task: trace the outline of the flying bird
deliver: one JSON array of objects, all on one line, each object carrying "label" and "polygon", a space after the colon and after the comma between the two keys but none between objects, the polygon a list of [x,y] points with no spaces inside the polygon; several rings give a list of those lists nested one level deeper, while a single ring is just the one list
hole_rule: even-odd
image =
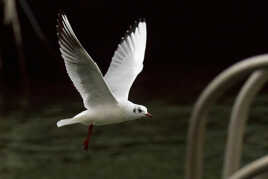
[{"label": "flying bird", "polygon": [[127,32],[125,36],[119,44],[113,56],[108,70],[104,76],[102,74],[99,68],[81,44],[75,34],[65,14],[59,12],[57,22],[57,33],[61,56],[63,57],[66,69],[67,72],[74,85],[82,97],[84,106],[86,109],[73,117],[68,119],[64,119],[57,122],[58,127],[79,123],[88,126],[88,135],[84,142],[84,148],[86,151],[92,134],[93,126],[97,126],[123,122],[144,117],[152,117],[145,106],[136,104],[128,100],[129,92],[132,85],[138,74],[142,71],[146,44],[146,39],[147,33],[146,28],[146,24],[144,20],[140,20],[133,25]]}]

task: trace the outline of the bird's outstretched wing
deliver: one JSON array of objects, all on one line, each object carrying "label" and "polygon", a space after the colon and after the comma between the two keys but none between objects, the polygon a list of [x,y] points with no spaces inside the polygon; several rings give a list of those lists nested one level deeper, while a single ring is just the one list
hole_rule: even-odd
[{"label": "bird's outstretched wing", "polygon": [[138,74],[142,71],[146,44],[146,39],[147,33],[146,28],[146,24],[144,20],[139,21],[135,23],[135,25],[128,31],[127,31],[126,35],[122,40],[117,49],[114,53],[111,63],[107,72],[104,77],[104,78],[111,90],[115,97],[119,99],[128,99],[129,91],[132,85]]},{"label": "bird's outstretched wing", "polygon": [[96,63],[92,59],[83,47],[75,35],[65,14],[58,14],[57,31],[58,38],[61,54],[64,60],[67,72],[77,90],[78,90],[83,99],[84,107],[89,108],[94,106],[109,104],[116,104],[117,102],[106,83],[103,78],[102,74]]}]

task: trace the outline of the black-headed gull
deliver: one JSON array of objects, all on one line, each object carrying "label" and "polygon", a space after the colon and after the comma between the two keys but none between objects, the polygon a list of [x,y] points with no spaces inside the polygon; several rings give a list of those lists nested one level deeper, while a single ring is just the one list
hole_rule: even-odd
[{"label": "black-headed gull", "polygon": [[97,65],[83,47],[74,33],[72,28],[65,14],[58,14],[57,33],[59,41],[60,51],[65,63],[66,69],[69,76],[82,97],[86,110],[69,119],[64,119],[57,122],[57,126],[60,127],[77,123],[88,125],[88,135],[84,143],[84,149],[88,149],[88,144],[92,133],[93,125],[103,125],[123,122],[140,118],[145,116],[152,117],[145,106],[132,103],[128,99],[129,91],[137,75],[142,71],[146,44],[146,23],[142,20],[138,22],[130,29],[122,40],[114,54],[108,70],[104,78]]}]

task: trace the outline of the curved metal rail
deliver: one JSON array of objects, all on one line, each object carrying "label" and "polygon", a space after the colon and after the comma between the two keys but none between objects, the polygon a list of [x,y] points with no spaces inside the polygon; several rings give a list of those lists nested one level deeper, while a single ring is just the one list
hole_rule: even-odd
[{"label": "curved metal rail", "polygon": [[229,122],[228,134],[224,164],[223,173],[223,178],[225,179],[232,175],[233,173],[239,169],[243,143],[243,137],[245,130],[247,121],[249,117],[250,106],[257,94],[268,80],[268,70],[260,70],[253,73],[249,78],[240,91],[240,92],[235,101],[234,106],[232,110],[230,124]]},{"label": "curved metal rail", "polygon": [[224,71],[213,80],[205,89],[201,94],[196,103],[190,120],[190,125],[188,133],[186,167],[186,179],[199,179],[202,177],[203,155],[203,150],[204,138],[206,127],[206,118],[209,111],[211,105],[230,87],[250,73],[261,68],[268,67],[268,55],[260,55],[245,60],[241,62],[237,63]]},{"label": "curved metal rail", "polygon": [[266,172],[267,172],[268,168],[268,156],[265,156],[247,165],[233,174],[229,179],[251,179],[260,175]]}]

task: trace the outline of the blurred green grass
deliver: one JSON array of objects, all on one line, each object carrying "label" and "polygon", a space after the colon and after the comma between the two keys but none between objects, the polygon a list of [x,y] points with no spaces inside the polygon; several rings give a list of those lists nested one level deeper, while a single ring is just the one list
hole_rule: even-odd
[{"label": "blurred green grass", "polygon": [[[60,103],[39,107],[35,107],[32,112],[15,109],[7,114],[0,116],[0,178],[11,179],[25,179],[48,178],[52,179],[95,178],[126,178],[130,179],[143,178],[184,178],[184,172],[186,149],[186,139],[189,119],[192,108],[190,105],[181,105],[160,101],[151,101],[146,105],[153,114],[153,118],[148,120],[144,119],[113,125],[95,127],[89,150],[85,152],[82,147],[83,140],[86,136],[87,130],[86,126],[78,125],[69,126],[62,128],[56,128],[56,121],[63,118],[70,117],[82,110],[80,102],[69,100]],[[221,173],[222,162],[224,155],[227,125],[233,100],[227,100],[227,102],[214,106],[209,116],[208,129],[205,150],[205,174],[204,178],[211,178],[220,177]],[[268,96],[259,96],[252,107],[251,118],[249,121],[245,139],[245,144],[243,156],[243,163],[247,163],[264,155],[267,154],[268,146],[267,141],[268,135],[267,131],[268,123],[266,117],[268,113],[267,107],[268,101]]]}]

